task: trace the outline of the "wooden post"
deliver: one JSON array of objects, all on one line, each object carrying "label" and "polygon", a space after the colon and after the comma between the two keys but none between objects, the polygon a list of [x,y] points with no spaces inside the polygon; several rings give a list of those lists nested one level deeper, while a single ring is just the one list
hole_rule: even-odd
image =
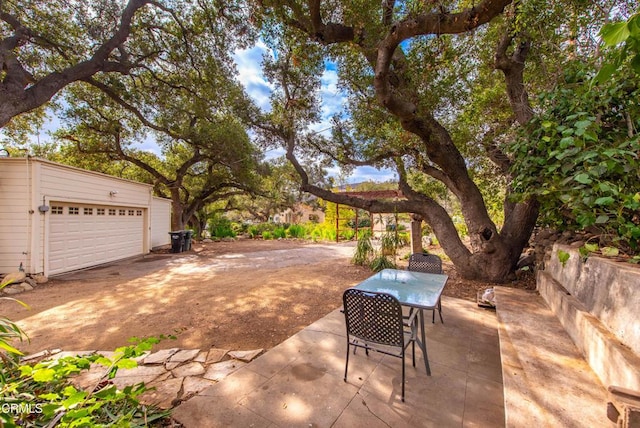
[{"label": "wooden post", "polygon": [[338,244],[339,240],[339,204],[336,204],[336,241]]},{"label": "wooden post", "polygon": [[411,219],[411,245],[412,253],[422,253],[423,249],[422,248],[422,233],[421,228],[422,218],[418,216],[413,216],[412,214]]},{"label": "wooden post", "polygon": [[370,221],[370,225],[371,239],[373,239],[374,235],[374,222],[373,213],[371,212],[369,212]]},{"label": "wooden post", "polygon": [[355,236],[356,242],[358,239],[358,210],[356,207],[355,212]]}]

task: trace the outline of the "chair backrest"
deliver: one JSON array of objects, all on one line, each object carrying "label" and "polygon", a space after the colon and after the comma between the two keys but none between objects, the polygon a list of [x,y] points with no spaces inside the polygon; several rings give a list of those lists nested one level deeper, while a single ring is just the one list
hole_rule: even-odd
[{"label": "chair backrest", "polygon": [[415,253],[410,256],[409,261],[408,270],[413,271],[428,273],[432,273],[439,274],[443,273],[442,266],[442,261],[440,257],[436,255],[430,254],[419,253]]},{"label": "chair backrest", "polygon": [[358,338],[367,342],[404,348],[404,339],[402,309],[398,300],[390,294],[370,292],[349,288],[343,294],[343,300],[347,334]]}]

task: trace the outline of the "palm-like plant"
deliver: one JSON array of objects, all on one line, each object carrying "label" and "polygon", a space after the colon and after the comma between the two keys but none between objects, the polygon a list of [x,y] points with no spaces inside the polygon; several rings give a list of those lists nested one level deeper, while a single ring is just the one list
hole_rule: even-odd
[{"label": "palm-like plant", "polygon": [[367,230],[363,231],[358,239],[355,253],[353,257],[352,262],[357,265],[363,266],[367,265],[373,256],[375,252],[375,250],[371,242],[371,232]]},{"label": "palm-like plant", "polygon": [[[28,337],[24,331],[14,322],[3,316],[0,316],[0,348],[12,354],[23,355],[20,351],[8,343],[16,339],[22,340]],[[19,300],[8,297],[0,297],[1,300],[11,300],[27,308],[30,306]],[[1,290],[13,281],[5,279],[0,284],[0,290]]]}]

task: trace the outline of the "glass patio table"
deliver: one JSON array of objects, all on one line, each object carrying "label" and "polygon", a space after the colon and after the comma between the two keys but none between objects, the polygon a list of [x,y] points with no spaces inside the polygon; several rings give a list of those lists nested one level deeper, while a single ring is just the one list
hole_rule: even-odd
[{"label": "glass patio table", "polygon": [[393,269],[384,269],[353,287],[359,290],[390,294],[398,299],[401,305],[419,310],[420,337],[415,340],[423,353],[427,374],[431,375],[426,349],[426,345],[423,310],[437,310],[439,300],[448,279],[448,275],[440,274],[435,274]]}]

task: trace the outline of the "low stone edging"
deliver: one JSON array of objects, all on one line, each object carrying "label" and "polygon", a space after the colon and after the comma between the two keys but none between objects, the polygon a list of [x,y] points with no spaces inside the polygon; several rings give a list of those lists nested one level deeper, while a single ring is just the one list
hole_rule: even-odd
[{"label": "low stone edging", "polygon": [[[120,389],[143,382],[149,390],[139,397],[141,403],[156,406],[163,409],[172,408],[218,382],[254,359],[262,353],[263,349],[244,351],[232,351],[215,348],[205,351],[198,349],[187,349],[171,348],[145,354],[135,359],[138,363],[137,367],[130,369],[119,369],[115,377],[109,381]],[[88,371],[84,371],[72,379],[76,387],[92,392],[105,378],[106,367],[93,363]],[[64,358],[62,357],[98,354],[111,358],[115,352],[83,351],[71,351],[51,350],[29,355],[21,360],[25,362]]]}]

